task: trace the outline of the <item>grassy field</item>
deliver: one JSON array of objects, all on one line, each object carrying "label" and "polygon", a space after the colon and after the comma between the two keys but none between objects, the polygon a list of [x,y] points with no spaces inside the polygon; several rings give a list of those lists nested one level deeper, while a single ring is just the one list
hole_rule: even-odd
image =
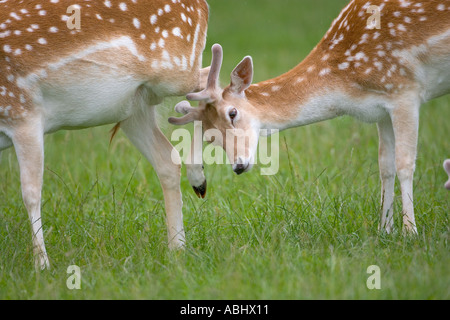
[{"label": "grassy field", "polygon": [[[0,299],[450,299],[449,213],[450,194],[442,188],[446,178],[442,166],[443,159],[450,158],[450,96],[429,103],[421,112],[419,150],[415,180],[415,204],[419,235],[415,237],[403,237],[400,232],[390,235],[379,234],[377,230],[380,208],[377,156],[378,140],[376,127],[346,117],[280,133],[280,172],[274,176],[261,176],[258,169],[238,177],[225,165],[205,166],[209,187],[207,200],[199,200],[192,191],[183,171],[182,185],[187,246],[184,252],[169,252],[167,248],[163,196],[154,170],[121,132],[109,146],[109,127],[58,133],[46,137],[46,161],[42,208],[46,245],[53,269],[36,274],[33,263],[30,224],[21,198],[17,160],[12,149],[2,153],[0,173]],[[297,65],[319,41],[346,2],[334,0],[210,0],[211,14],[205,64],[210,61],[210,46],[217,41],[223,45],[225,58],[222,74],[222,84],[228,83],[231,70],[246,54],[254,57],[256,82],[276,76]],[[66,285],[68,265],[78,265],[81,269],[81,290],[69,290]],[[381,290],[369,290],[366,285],[369,265],[380,266]],[[173,129],[166,121],[178,99],[168,99],[161,109],[162,126],[168,137]],[[401,228],[399,191],[397,187],[396,209],[396,230]]]}]

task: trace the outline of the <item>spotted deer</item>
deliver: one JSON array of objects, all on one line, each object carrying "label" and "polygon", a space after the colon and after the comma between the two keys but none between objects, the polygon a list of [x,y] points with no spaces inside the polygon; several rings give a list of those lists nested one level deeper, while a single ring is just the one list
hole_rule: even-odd
[{"label": "spotted deer", "polygon": [[[238,132],[245,132],[246,144],[239,149],[226,151],[236,173],[240,174],[252,168],[260,129],[277,129],[282,130],[348,115],[369,123],[377,123],[379,135],[379,161],[382,207],[380,229],[390,233],[393,228],[394,181],[397,174],[401,186],[404,229],[406,233],[417,233],[413,204],[413,178],[417,148],[419,116],[419,110],[422,103],[450,92],[450,0],[353,0],[343,9],[321,41],[301,63],[288,72],[273,79],[253,84],[253,64],[251,56],[245,57],[232,72],[230,85],[222,90],[218,84],[218,77],[222,60],[222,49],[219,44],[213,47],[213,61],[206,90],[188,95],[188,100],[199,101],[199,107],[193,109],[186,100],[177,105],[176,110],[186,115],[182,117],[168,119],[171,123],[181,125],[195,120],[202,121],[204,131],[213,128],[220,130],[223,135],[237,136]],[[195,188],[204,185],[205,177],[200,163],[190,166],[190,183]],[[380,29],[372,21],[374,5],[379,11]],[[192,148],[194,154],[202,150]]]},{"label": "spotted deer", "polygon": [[[117,123],[131,141],[154,167],[162,186],[165,202],[169,247],[176,248],[183,246],[185,239],[182,217],[182,197],[180,187],[180,166],[170,162],[173,147],[160,130],[155,119],[155,107],[167,96],[178,96],[204,88],[202,76],[206,79],[209,69],[201,69],[203,52],[205,44],[209,12],[206,0],[169,0],[77,1],[53,0],[47,1],[35,0],[23,1],[1,0],[0,5],[0,151],[14,145],[20,168],[20,176],[23,199],[31,221],[35,259],[38,268],[50,267],[44,243],[40,208],[44,158],[44,135],[62,129],[77,129]],[[73,22],[68,7],[72,5],[72,14],[77,10],[79,26],[70,28],[69,22]]]}]

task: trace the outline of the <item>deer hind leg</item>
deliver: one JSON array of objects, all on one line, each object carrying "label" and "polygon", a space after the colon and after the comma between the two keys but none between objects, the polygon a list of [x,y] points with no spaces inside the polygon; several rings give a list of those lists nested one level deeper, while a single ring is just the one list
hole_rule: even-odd
[{"label": "deer hind leg", "polygon": [[28,213],[32,228],[32,232],[33,250],[35,258],[35,265],[37,269],[42,269],[49,268],[50,266],[45,247],[42,227],[41,212],[41,193],[43,182],[44,152],[44,141],[42,125],[40,119],[30,119],[14,130],[12,138],[19,164],[22,195],[24,203]]},{"label": "deer hind leg", "polygon": [[393,213],[394,191],[396,171],[395,168],[395,138],[391,118],[387,117],[378,123],[379,141],[379,167],[381,182],[381,198],[382,210],[379,229],[391,234],[393,227]]},{"label": "deer hind leg", "polygon": [[419,123],[419,111],[420,105],[417,101],[407,104],[401,104],[394,109],[391,116],[395,137],[395,154],[397,175],[400,182],[402,195],[403,217],[403,225],[405,233],[412,233],[416,234],[417,230],[414,213],[413,194],[413,180],[417,150]]},{"label": "deer hind leg", "polygon": [[143,100],[137,108],[136,112],[128,119],[121,123],[121,128],[130,140],[150,162],[156,171],[162,187],[165,201],[165,205],[167,220],[168,238],[169,248],[174,249],[183,247],[185,242],[185,234],[183,225],[182,206],[182,196],[180,187],[181,173],[181,160],[178,153],[160,130],[157,124],[155,116],[155,107],[150,105]]}]

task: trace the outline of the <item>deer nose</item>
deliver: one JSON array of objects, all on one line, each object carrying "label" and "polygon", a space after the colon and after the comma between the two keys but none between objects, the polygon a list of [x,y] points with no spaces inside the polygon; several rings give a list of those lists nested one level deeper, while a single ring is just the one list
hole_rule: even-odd
[{"label": "deer nose", "polygon": [[249,166],[248,164],[236,164],[233,169],[236,174],[239,175],[245,172]]},{"label": "deer nose", "polygon": [[243,173],[245,170],[245,166],[242,164],[237,164],[234,168],[234,172],[239,175]]}]

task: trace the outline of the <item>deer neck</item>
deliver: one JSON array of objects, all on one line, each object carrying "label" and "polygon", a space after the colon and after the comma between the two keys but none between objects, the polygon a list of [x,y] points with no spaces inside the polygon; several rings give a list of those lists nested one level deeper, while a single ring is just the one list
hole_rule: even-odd
[{"label": "deer neck", "polygon": [[334,81],[329,68],[323,65],[318,67],[314,60],[316,54],[315,49],[310,56],[296,67],[288,72],[278,77],[252,85],[246,92],[247,98],[251,105],[255,107],[254,113],[257,117],[263,129],[277,129],[282,130],[290,128],[318,122],[334,118],[344,114],[340,108],[340,101],[342,98],[342,93],[336,85],[338,81]]}]

